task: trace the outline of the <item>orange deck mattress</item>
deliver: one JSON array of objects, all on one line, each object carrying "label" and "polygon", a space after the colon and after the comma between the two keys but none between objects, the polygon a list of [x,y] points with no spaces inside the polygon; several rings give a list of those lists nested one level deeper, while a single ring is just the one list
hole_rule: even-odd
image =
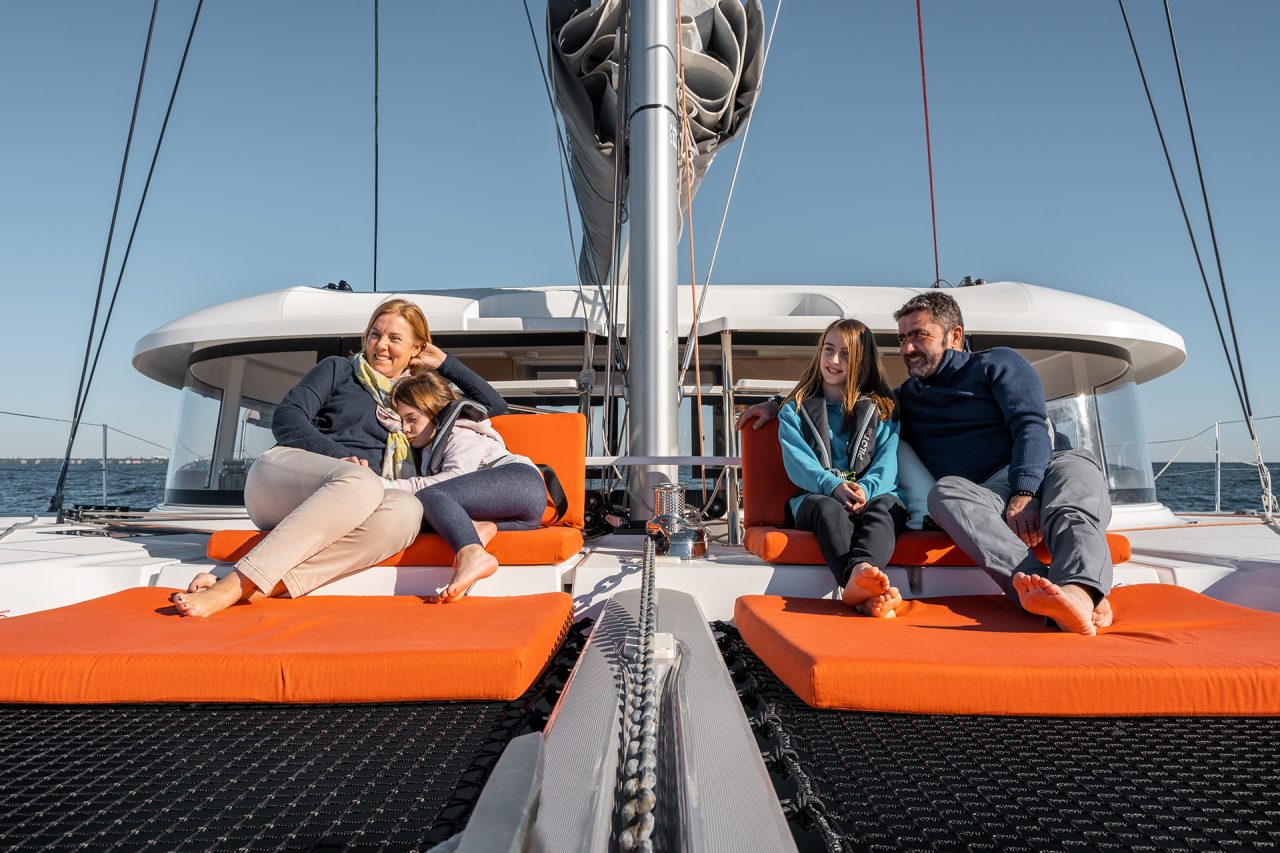
[{"label": "orange deck mattress", "polygon": [[168,600],[172,589],[139,587],[66,607],[0,620],[0,702],[25,703],[261,702],[266,703],[338,703],[437,700],[512,700],[525,691],[553,655],[572,619],[572,598],[561,592],[508,598],[469,597],[450,605],[427,604],[419,597],[326,596],[265,600],[235,606],[210,618],[180,618]]},{"label": "orange deck mattress", "polygon": [[1000,596],[969,596],[905,602],[895,619],[879,620],[860,616],[837,601],[747,595],[736,602],[735,621],[744,640],[766,665],[805,702],[815,707],[904,713],[1099,716],[1200,715],[1209,716],[1280,716],[1280,616],[1227,604],[1173,585],[1122,586],[1111,593],[1116,622],[1093,638],[1046,629],[1043,619],[1022,612]]}]

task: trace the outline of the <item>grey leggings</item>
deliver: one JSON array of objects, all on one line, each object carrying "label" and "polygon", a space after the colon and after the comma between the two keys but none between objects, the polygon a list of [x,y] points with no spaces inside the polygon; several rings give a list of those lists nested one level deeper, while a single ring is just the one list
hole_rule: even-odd
[{"label": "grey leggings", "polygon": [[424,529],[433,530],[443,537],[455,552],[468,545],[481,544],[472,521],[494,521],[500,530],[525,530],[539,528],[546,503],[546,490],[542,475],[538,469],[526,463],[510,463],[469,473],[439,483],[417,492],[416,496],[423,506]]}]

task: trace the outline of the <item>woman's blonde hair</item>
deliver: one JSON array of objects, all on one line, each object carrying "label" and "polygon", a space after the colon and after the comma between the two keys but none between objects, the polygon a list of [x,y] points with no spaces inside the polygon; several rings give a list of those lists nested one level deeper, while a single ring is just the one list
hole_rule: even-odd
[{"label": "woman's blonde hair", "polygon": [[417,409],[434,420],[444,408],[458,397],[447,381],[434,370],[423,368],[396,381],[390,393],[390,402],[393,407],[400,404],[405,404]]},{"label": "woman's blonde hair", "polygon": [[369,335],[375,322],[382,316],[388,314],[394,314],[403,318],[410,326],[419,345],[431,343],[431,337],[428,324],[423,312],[417,304],[406,299],[396,298],[382,303],[375,309],[368,322],[362,337],[362,348],[367,348]]},{"label": "woman's blonde hair", "polygon": [[823,384],[821,369],[822,352],[827,336],[834,330],[838,331],[848,352],[848,365],[842,397],[842,408],[845,413],[851,413],[860,396],[867,396],[875,400],[881,421],[893,416],[895,405],[893,394],[881,365],[874,336],[866,325],[855,319],[843,319],[831,323],[820,336],[813,356],[798,382],[784,402],[793,401],[798,405],[806,398],[822,394]]}]

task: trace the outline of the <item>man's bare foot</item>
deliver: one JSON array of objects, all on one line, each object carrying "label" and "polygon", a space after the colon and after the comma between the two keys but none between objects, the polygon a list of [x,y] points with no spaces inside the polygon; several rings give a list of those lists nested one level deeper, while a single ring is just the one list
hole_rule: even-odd
[{"label": "man's bare foot", "polygon": [[1112,623],[1114,618],[1112,608],[1108,598],[1103,598],[1102,600],[1092,612],[1092,620],[1095,628],[1102,628],[1109,627]]},{"label": "man's bare foot", "polygon": [[499,567],[498,560],[478,545],[467,545],[459,551],[455,560],[453,578],[436,600],[441,603],[451,603],[461,599],[468,593],[473,584],[494,574]]},{"label": "man's bare foot", "polygon": [[242,600],[247,600],[258,589],[255,585],[237,571],[233,571],[210,586],[194,591],[174,593],[171,599],[180,615],[206,617],[222,611]]},{"label": "man's bare foot", "polygon": [[1023,608],[1029,612],[1053,619],[1061,630],[1082,635],[1095,635],[1096,631],[1093,615],[1094,609],[1092,599],[1083,587],[1073,584],[1060,586],[1039,575],[1029,575],[1019,572],[1013,577],[1013,583]]},{"label": "man's bare foot", "polygon": [[853,566],[849,580],[843,590],[841,598],[842,602],[851,607],[856,607],[872,598],[887,592],[890,588],[890,582],[888,576],[880,569],[865,562]]},{"label": "man's bare foot", "polygon": [[487,546],[492,540],[498,531],[495,523],[490,521],[474,521],[473,519],[472,523],[480,540],[482,546]]},{"label": "man's bare foot", "polygon": [[855,606],[855,610],[865,616],[884,619],[896,617],[896,607],[901,604],[903,600],[898,589],[890,586],[886,591],[866,600]]},{"label": "man's bare foot", "polygon": [[217,583],[218,578],[210,572],[199,572],[193,579],[187,588],[187,592],[194,593],[211,587]]}]

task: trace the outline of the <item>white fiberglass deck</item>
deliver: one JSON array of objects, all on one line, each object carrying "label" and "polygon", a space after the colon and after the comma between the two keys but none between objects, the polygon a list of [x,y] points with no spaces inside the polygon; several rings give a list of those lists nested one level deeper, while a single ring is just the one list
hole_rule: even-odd
[{"label": "white fiberglass deck", "polygon": [[[184,587],[197,572],[229,570],[228,564],[215,564],[205,556],[206,535],[191,532],[113,537],[85,525],[56,525],[52,517],[42,517],[36,524],[15,530],[0,542],[0,610],[14,615],[61,606],[137,586]],[[1116,569],[1116,584],[1155,583],[1175,584],[1236,604],[1280,613],[1280,530],[1256,518],[1212,515],[1168,517],[1172,524],[1153,526],[1112,526],[1131,539],[1134,558]],[[731,619],[738,595],[771,594],[820,598],[833,597],[836,588],[825,566],[769,565],[738,546],[713,544],[707,558],[685,562],[672,558],[659,558],[657,579],[660,587],[694,595],[708,620]],[[572,591],[577,617],[598,615],[606,600],[620,590],[638,588],[642,535],[615,534],[588,543],[583,552],[558,565],[505,567],[473,589],[477,596],[517,595],[559,590]],[[340,579],[313,593],[319,595],[429,595],[449,579],[448,567],[387,567],[383,565]],[[907,598],[994,593],[999,591],[985,573],[975,568],[888,568],[889,575]],[[0,530],[27,518],[2,518]]]}]

